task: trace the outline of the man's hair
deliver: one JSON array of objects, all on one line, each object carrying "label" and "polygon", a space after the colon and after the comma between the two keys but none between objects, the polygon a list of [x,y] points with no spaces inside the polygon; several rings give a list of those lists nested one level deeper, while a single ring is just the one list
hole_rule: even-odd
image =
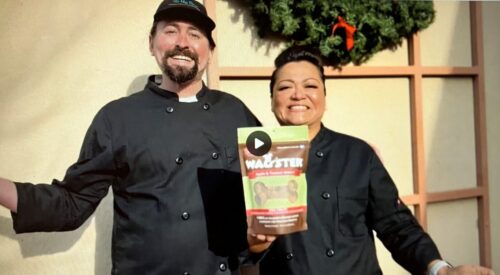
[{"label": "man's hair", "polygon": [[[270,93],[272,98],[273,92],[273,88],[276,80],[276,76],[279,70],[285,65],[291,62],[307,61],[316,67],[320,73],[321,78],[324,86],[325,82],[325,78],[323,64],[322,60],[318,51],[306,46],[292,46],[285,50],[277,56],[274,62],[275,68],[271,76],[270,87]],[[325,92],[326,94],[326,87]]]}]

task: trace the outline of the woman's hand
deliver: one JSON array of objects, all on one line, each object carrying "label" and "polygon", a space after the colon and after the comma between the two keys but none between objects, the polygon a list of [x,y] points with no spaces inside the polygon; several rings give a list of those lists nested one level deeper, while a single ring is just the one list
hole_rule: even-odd
[{"label": "woman's hand", "polygon": [[444,274],[445,275],[495,275],[494,271],[488,268],[476,265],[462,265],[457,267],[449,268],[444,268],[438,272],[438,275]]},{"label": "woman's hand", "polygon": [[[444,266],[438,269],[436,273],[438,275],[495,275],[494,271],[488,268],[477,265],[462,265],[454,267],[452,267],[448,265],[449,266]],[[431,270],[434,265],[439,262],[441,261],[439,260],[434,260],[428,265],[428,269]]]},{"label": "woman's hand", "polygon": [[273,235],[255,234],[248,234],[247,237],[248,242],[249,246],[249,250],[251,253],[258,254],[263,252],[269,248],[272,243],[272,242],[276,240],[277,236]]}]

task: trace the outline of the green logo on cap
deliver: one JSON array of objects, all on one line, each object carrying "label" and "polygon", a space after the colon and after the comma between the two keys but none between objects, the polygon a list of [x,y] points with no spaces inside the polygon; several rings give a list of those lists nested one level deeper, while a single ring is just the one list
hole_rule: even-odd
[{"label": "green logo on cap", "polygon": [[192,7],[198,10],[200,9],[198,7],[194,1],[190,0],[174,0],[173,3],[184,5],[187,5]]}]

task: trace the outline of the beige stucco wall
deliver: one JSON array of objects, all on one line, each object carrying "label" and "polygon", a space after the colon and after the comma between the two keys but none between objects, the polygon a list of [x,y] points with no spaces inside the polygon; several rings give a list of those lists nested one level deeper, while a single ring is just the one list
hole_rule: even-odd
[{"label": "beige stucco wall", "polygon": [[[22,181],[50,182],[52,178],[62,178],[65,170],[76,158],[84,133],[97,110],[110,100],[130,94],[142,87],[146,75],[159,72],[148,51],[148,33],[153,13],[159,1],[129,1],[107,0],[63,1],[5,0],[0,2],[0,176]],[[327,81],[328,97],[325,124],[333,129],[361,137],[379,148],[385,163],[403,195],[412,193],[408,95],[408,81],[404,79],[338,79]],[[91,219],[75,232],[14,235],[9,212],[0,208],[0,274],[109,274],[112,202],[109,195]],[[455,79],[447,80],[434,79],[423,83],[427,90],[437,92],[425,97],[426,157],[430,161],[429,172],[443,168],[446,173],[429,173],[432,188],[443,191],[449,183],[467,187],[473,174],[470,130],[470,82]],[[496,33],[500,25],[500,3],[486,1],[483,5],[486,72],[486,100],[493,264],[496,271],[500,269],[500,239],[500,202],[494,198],[500,197],[500,80],[497,75],[500,70],[500,41]],[[219,65],[224,66],[270,66],[283,45],[257,38],[248,16],[239,12],[233,1],[217,0],[217,12]],[[467,66],[471,63],[466,2],[436,2],[438,20],[422,34],[422,62],[426,65],[446,65]],[[475,203],[468,200],[460,203],[438,204],[429,208],[429,230],[438,243],[445,257],[454,262],[477,262],[477,229],[471,225],[477,217]],[[221,81],[220,87],[241,97],[266,125],[276,125],[270,110],[267,80],[253,81]],[[407,64],[405,43],[401,49],[379,53],[365,66],[403,66]],[[392,261],[386,251],[380,246],[379,258],[386,274],[407,274]],[[442,150],[452,145],[459,145],[455,151]],[[431,42],[433,37],[439,37],[439,44]],[[446,133],[452,133],[451,140],[446,140]],[[457,91],[450,95],[442,91]],[[457,104],[463,112],[456,112]]]}]

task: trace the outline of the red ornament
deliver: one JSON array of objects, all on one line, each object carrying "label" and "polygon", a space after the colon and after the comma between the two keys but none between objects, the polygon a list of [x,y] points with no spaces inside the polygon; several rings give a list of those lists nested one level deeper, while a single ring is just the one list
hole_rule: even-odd
[{"label": "red ornament", "polygon": [[338,22],[333,25],[332,27],[332,31],[331,35],[333,35],[336,29],[339,28],[344,28],[346,36],[346,47],[349,52],[354,46],[354,34],[356,31],[356,27],[348,24],[344,19],[343,17],[339,16],[338,17]]}]

